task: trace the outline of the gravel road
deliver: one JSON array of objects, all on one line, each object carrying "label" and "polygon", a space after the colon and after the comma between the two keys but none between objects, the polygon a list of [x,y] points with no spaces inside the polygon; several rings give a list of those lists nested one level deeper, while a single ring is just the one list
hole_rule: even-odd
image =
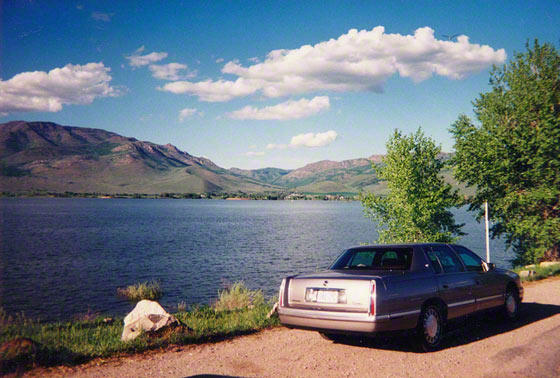
[{"label": "gravel road", "polygon": [[69,368],[61,367],[47,370],[41,369],[30,371],[28,375],[53,376],[102,377],[191,377],[196,376],[247,377],[551,377],[560,376],[560,279],[550,279],[543,282],[526,285],[523,311],[518,322],[514,324],[504,324],[495,315],[478,317],[467,323],[465,327],[451,332],[446,339],[444,349],[433,353],[418,353],[412,348],[408,339],[403,337],[370,341],[353,341],[339,344],[324,340],[315,332],[278,328],[214,344],[171,348],[141,355],[91,362],[81,366]]}]

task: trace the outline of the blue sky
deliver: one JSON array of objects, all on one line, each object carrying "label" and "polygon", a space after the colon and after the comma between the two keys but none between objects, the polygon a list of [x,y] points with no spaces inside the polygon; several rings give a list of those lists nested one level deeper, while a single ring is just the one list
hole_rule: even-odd
[{"label": "blue sky", "polygon": [[343,160],[384,153],[387,139],[395,127],[409,134],[420,127],[448,152],[453,147],[448,129],[461,112],[472,115],[471,101],[488,88],[488,74],[492,64],[502,64],[524,50],[526,41],[536,39],[558,45],[560,1],[283,1],[128,1],[5,1],[0,3],[0,123],[12,120],[51,121],[65,125],[100,128],[160,144],[171,143],[192,155],[208,157],[220,166],[252,169],[265,167],[296,168],[320,160]]}]

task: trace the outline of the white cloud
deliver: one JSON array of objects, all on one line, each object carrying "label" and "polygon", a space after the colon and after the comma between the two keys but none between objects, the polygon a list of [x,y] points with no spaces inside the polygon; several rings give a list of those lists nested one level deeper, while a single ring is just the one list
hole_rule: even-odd
[{"label": "white cloud", "polygon": [[[95,20],[97,21],[110,22],[112,17],[115,14],[113,13],[105,13],[94,11],[96,12],[92,12],[91,17]],[[82,5],[82,8],[78,8],[78,9],[82,9],[83,7]]]},{"label": "white cloud", "polygon": [[312,133],[300,134],[295,136],[291,138],[290,146],[295,147],[321,147],[330,144],[335,141],[338,135],[335,131],[331,130],[323,133]]},{"label": "white cloud", "polygon": [[281,144],[269,143],[271,144],[267,144],[266,148],[269,149],[273,150],[275,149],[282,150],[288,148],[288,145],[286,144]]},{"label": "white cloud", "polygon": [[259,63],[260,61],[261,60],[257,57],[250,57],[252,58],[248,58],[247,60],[254,63]]},{"label": "white cloud", "polygon": [[141,46],[140,48],[136,50],[134,54],[124,57],[129,60],[129,65],[133,67],[139,67],[151,64],[159,61],[164,59],[168,56],[168,52],[153,52],[149,54],[143,55],[139,55],[145,50],[145,46]]},{"label": "white cloud", "polygon": [[417,82],[427,79],[435,74],[452,79],[461,79],[495,64],[503,63],[507,57],[504,49],[495,50],[489,46],[470,43],[468,37],[464,35],[458,37],[456,41],[438,40],[434,37],[434,30],[428,27],[418,28],[413,35],[386,34],[384,27],[378,26],[369,31],[353,29],[337,38],[311,45],[305,45],[295,50],[272,50],[263,62],[244,67],[235,61],[227,62],[222,69],[222,73],[238,76],[236,80],[210,80],[199,82],[179,81],[167,84],[163,89],[177,94],[184,93],[197,96],[204,101],[227,101],[233,98],[250,95],[259,91],[266,97],[278,97],[324,90],[341,92],[354,91],[365,91],[382,92],[385,82],[393,75],[398,73],[402,77],[407,77]]},{"label": "white cloud", "polygon": [[180,122],[182,122],[186,119],[198,113],[198,114],[202,114],[196,110],[198,109],[192,108],[185,108],[180,111],[179,114],[178,118]]},{"label": "white cloud", "polygon": [[210,80],[195,83],[186,81],[177,81],[165,84],[161,89],[176,94],[189,93],[197,93],[197,95],[201,100],[209,102],[219,102],[228,101],[234,98],[239,97],[246,96],[255,92],[258,88],[250,80],[249,82],[241,78],[233,82],[220,80],[214,82]]},{"label": "white cloud", "polygon": [[215,60],[216,63],[220,63],[224,62],[224,58],[219,58]]},{"label": "white cloud", "polygon": [[188,68],[187,64],[173,63],[161,65],[150,65],[149,68],[152,72],[152,76],[159,79],[166,80],[177,80],[185,78],[191,78],[196,76],[196,72],[187,72],[183,74],[178,73],[181,71],[187,70]]},{"label": "white cloud", "polygon": [[329,96],[317,96],[310,100],[304,98],[297,101],[290,100],[273,106],[268,106],[260,109],[250,106],[246,106],[241,109],[228,114],[229,118],[244,120],[250,119],[257,120],[288,120],[299,119],[307,117],[330,108]]},{"label": "white cloud", "polygon": [[117,96],[121,94],[120,90],[109,85],[112,78],[109,74],[110,68],[101,63],[90,63],[83,65],[75,65],[69,64],[61,68],[56,68],[48,72],[38,71],[20,73],[8,80],[0,82],[0,112],[20,112],[37,111],[56,112],[61,110],[64,104],[79,104],[83,105],[92,103],[95,98]]},{"label": "white cloud", "polygon": [[276,149],[281,150],[289,148],[293,148],[308,147],[312,148],[315,147],[322,147],[330,144],[337,139],[338,135],[334,130],[332,130],[322,133],[311,133],[299,134],[291,138],[290,144],[274,144],[272,143],[267,145],[266,148],[271,150]]},{"label": "white cloud", "polygon": [[248,157],[260,157],[265,155],[265,153],[260,151],[249,151],[244,154],[244,155]]}]

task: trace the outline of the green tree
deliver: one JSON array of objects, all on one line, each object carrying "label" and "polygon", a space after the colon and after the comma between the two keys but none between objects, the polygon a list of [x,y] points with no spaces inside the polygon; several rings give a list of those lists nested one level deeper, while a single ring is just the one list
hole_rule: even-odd
[{"label": "green tree", "polygon": [[475,126],[467,116],[461,115],[450,129],[455,141],[454,172],[456,179],[476,188],[476,193],[471,204],[471,210],[478,210],[480,218],[484,201],[488,201],[491,207],[490,217],[493,222],[492,237],[503,235],[517,255],[516,264],[530,263],[545,259],[559,259],[560,224],[560,56],[552,44],[540,44],[536,40],[532,47],[527,43],[527,52],[515,54],[513,60],[502,67],[493,67],[490,78],[491,91],[482,94],[473,102],[475,115],[480,124]]},{"label": "green tree", "polygon": [[389,192],[386,197],[369,193],[360,195],[365,214],[380,226],[378,243],[427,242],[454,242],[456,236],[464,234],[460,231],[462,226],[455,223],[454,218],[449,208],[456,206],[460,201],[457,191],[443,181],[440,172],[444,165],[443,160],[439,157],[441,150],[430,137],[426,137],[420,129],[415,133],[407,136],[396,130],[387,143],[387,153],[380,166],[373,166],[379,178],[387,181]]}]

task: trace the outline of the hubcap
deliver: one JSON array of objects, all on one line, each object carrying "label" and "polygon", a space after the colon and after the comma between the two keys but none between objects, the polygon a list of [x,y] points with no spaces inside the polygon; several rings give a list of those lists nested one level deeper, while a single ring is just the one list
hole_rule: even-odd
[{"label": "hubcap", "polygon": [[424,332],[427,343],[428,341],[431,345],[437,341],[439,333],[439,318],[437,312],[433,309],[429,309],[426,313],[424,317]]},{"label": "hubcap", "polygon": [[515,314],[516,308],[516,303],[515,299],[513,295],[509,294],[506,300],[506,308],[509,315],[511,315]]}]

